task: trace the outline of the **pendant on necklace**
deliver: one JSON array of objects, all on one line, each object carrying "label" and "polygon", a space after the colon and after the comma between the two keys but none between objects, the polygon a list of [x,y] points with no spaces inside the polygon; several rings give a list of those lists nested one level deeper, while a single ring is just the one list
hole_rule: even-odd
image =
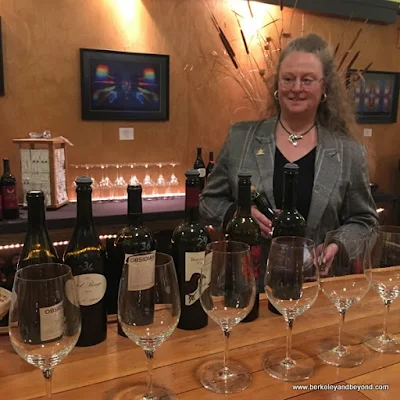
[{"label": "pendant on necklace", "polygon": [[298,140],[302,139],[302,135],[290,134],[288,139],[290,143],[294,146],[297,146],[298,145],[297,140]]}]

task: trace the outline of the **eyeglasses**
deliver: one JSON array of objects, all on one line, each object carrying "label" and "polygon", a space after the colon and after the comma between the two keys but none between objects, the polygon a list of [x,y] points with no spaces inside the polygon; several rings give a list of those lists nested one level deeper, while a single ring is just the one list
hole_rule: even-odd
[{"label": "eyeglasses", "polygon": [[[300,88],[304,90],[308,90],[309,89],[316,84],[321,82],[324,78],[317,79],[307,78],[301,78],[300,81]],[[294,87],[296,83],[297,79],[296,77],[285,77],[280,79],[281,85],[282,87],[286,89],[290,89]]]}]

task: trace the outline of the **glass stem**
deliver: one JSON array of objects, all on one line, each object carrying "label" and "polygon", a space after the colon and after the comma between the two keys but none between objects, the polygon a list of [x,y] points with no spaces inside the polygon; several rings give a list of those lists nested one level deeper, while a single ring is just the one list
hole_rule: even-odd
[{"label": "glass stem", "polygon": [[344,309],[340,311],[339,329],[338,342],[338,347],[341,347],[342,345],[342,338],[343,324],[344,324],[346,309],[345,311]]},{"label": "glass stem", "polygon": [[225,329],[223,330],[224,336],[224,369],[227,369],[228,357],[229,347],[229,343],[230,331]]},{"label": "glass stem", "polygon": [[148,395],[152,395],[153,391],[153,365],[154,351],[152,350],[145,350],[147,364],[148,374]]},{"label": "glass stem", "polygon": [[42,371],[45,381],[46,394],[47,398],[47,399],[51,399],[52,393],[52,376],[53,370],[54,369],[50,368]]},{"label": "glass stem", "polygon": [[384,302],[385,306],[384,319],[384,324],[383,335],[386,336],[387,334],[387,326],[388,316],[390,308],[391,302],[390,300],[385,300]]},{"label": "glass stem", "polygon": [[295,319],[288,319],[287,322],[287,328],[286,347],[286,360],[291,360],[291,355],[292,337],[292,331],[294,320]]}]

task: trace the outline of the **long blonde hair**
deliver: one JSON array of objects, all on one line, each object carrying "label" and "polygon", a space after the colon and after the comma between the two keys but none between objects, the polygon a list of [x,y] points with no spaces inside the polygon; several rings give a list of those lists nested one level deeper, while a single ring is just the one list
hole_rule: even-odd
[{"label": "long blonde hair", "polygon": [[[356,125],[354,107],[347,93],[344,80],[339,76],[333,54],[325,40],[315,34],[309,34],[293,40],[281,51],[276,70],[276,74],[272,76],[271,85],[271,95],[278,89],[278,83],[280,67],[284,59],[292,52],[297,51],[315,54],[320,59],[323,69],[323,78],[326,85],[326,101],[320,103],[317,112],[317,122],[322,126],[328,129],[345,135],[349,135],[357,139],[357,133],[358,129]],[[280,104],[274,97],[272,103],[272,112],[280,112]]]}]

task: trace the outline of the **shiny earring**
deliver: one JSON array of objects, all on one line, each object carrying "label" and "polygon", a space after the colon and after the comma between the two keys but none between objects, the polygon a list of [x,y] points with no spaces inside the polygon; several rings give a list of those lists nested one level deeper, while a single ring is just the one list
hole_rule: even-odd
[{"label": "shiny earring", "polygon": [[278,91],[279,90],[276,90],[273,95],[276,100],[279,100]]},{"label": "shiny earring", "polygon": [[321,103],[325,103],[327,99],[327,94],[325,93],[324,92],[321,98]]}]

